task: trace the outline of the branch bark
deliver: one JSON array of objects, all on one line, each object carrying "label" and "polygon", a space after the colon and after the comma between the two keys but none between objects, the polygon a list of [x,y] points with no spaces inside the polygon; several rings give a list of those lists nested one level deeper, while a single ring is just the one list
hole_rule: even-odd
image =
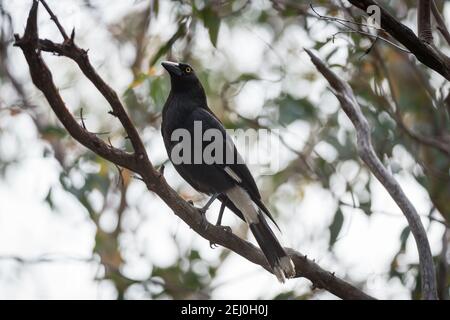
[{"label": "branch bark", "polygon": [[419,0],[418,3],[417,13],[418,27],[418,31],[419,39],[429,44],[433,44],[433,37],[431,27],[431,5],[434,0]]},{"label": "branch bark", "polygon": [[341,79],[332,71],[316,56],[309,50],[305,49],[314,64],[318,70],[328,81],[340,103],[343,110],[352,122],[356,130],[357,138],[357,145],[358,153],[369,169],[382,184],[402,211],[406,218],[417,245],[419,255],[422,285],[422,293],[424,298],[433,300],[437,299],[436,280],[434,264],[427,236],[418,214],[416,210],[408,198],[407,198],[399,184],[383,165],[377,156],[372,145],[369,125],[354,95],[353,91],[349,85]]},{"label": "branch bark", "polygon": [[[64,37],[65,32],[60,23],[57,24],[65,40],[60,45],[48,40],[42,40],[38,38],[37,18],[38,0],[34,0],[29,15],[26,28],[23,37],[15,34],[15,45],[21,49],[29,66],[31,77],[37,88],[41,90],[58,118],[73,138],[83,145],[104,158],[119,166],[124,167],[140,175],[149,190],[155,192],[173,211],[180,218],[202,237],[214,243],[224,246],[252,262],[261,266],[267,270],[270,269],[260,249],[235,235],[209,223],[204,227],[200,212],[180,197],[168,184],[161,173],[155,170],[149,158],[136,128],[127,114],[115,91],[98,75],[90,63],[86,50],[78,48],[74,42],[74,37],[68,38]],[[68,110],[53,81],[51,73],[41,56],[41,51],[47,51],[68,57],[76,62],[84,74],[102,94],[112,107],[112,114],[119,119],[132,143],[135,153],[128,153],[109,145],[79,124]],[[292,249],[287,249],[295,265],[296,271],[296,277],[304,277],[310,280],[314,287],[324,289],[343,299],[375,299],[348,283],[336,277],[331,273],[323,269],[300,253]],[[45,6],[51,16],[54,16],[49,7]]]},{"label": "branch bark", "polygon": [[366,12],[369,6],[375,5],[379,7],[381,16],[380,19],[381,27],[395,39],[405,46],[418,60],[438,73],[448,80],[450,80],[450,59],[438,50],[436,47],[429,43],[425,42],[418,38],[412,30],[400,22],[374,0],[349,0],[350,3],[356,7]]},{"label": "branch bark", "polygon": [[438,295],[441,300],[448,300],[449,298],[448,286],[449,270],[449,266],[447,260],[447,254],[449,249],[450,237],[450,233],[448,229],[446,229],[442,237],[442,247],[440,256],[439,256],[437,277],[438,279]]}]

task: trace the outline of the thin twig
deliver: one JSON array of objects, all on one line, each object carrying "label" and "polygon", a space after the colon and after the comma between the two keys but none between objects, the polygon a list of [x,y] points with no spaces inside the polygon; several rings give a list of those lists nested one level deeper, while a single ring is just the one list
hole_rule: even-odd
[{"label": "thin twig", "polygon": [[66,33],[64,29],[60,23],[56,15],[55,15],[47,4],[45,0],[40,0],[41,4],[42,3],[46,10],[49,14],[51,18],[51,20],[53,20],[60,32],[64,39],[64,40],[68,40],[69,38]]},{"label": "thin twig", "polygon": [[431,5],[431,9],[434,17],[437,23],[437,28],[442,35],[446,41],[449,46],[450,44],[450,32],[449,32],[443,17],[442,16],[438,9],[435,1],[433,0]]},{"label": "thin twig", "polygon": [[322,15],[315,9],[312,3],[311,2],[310,7],[312,10],[320,19],[328,21],[337,22],[348,28],[350,27],[344,23],[348,23],[351,24],[358,26],[362,26],[380,31],[384,31],[384,30],[378,27],[369,25],[367,24],[349,20],[344,19],[340,18]]},{"label": "thin twig", "polygon": [[402,51],[406,53],[411,53],[410,51],[400,46],[389,40],[378,35],[376,35],[366,32],[359,30],[349,30],[345,31],[339,31],[333,34],[332,37],[334,37],[339,34],[344,34],[355,33],[367,36],[373,38],[374,40],[370,47],[371,48],[374,46],[377,40],[381,40]]},{"label": "thin twig", "polygon": [[81,108],[80,111],[80,117],[82,125],[85,130],[87,130],[86,127],[83,116],[83,108]]},{"label": "thin twig", "polygon": [[375,45],[377,40],[381,40],[398,49],[402,51],[407,53],[411,53],[410,51],[383,37],[379,35],[370,33],[371,32],[366,32],[362,30],[356,29],[347,24],[352,24],[358,26],[362,26],[374,29],[378,31],[384,31],[383,29],[373,26],[368,25],[366,24],[334,17],[326,16],[322,15],[316,11],[312,4],[310,4],[312,11],[316,14],[319,19],[326,21],[335,22],[350,30],[344,31],[339,31],[335,33],[332,37],[334,37],[338,34],[345,33],[355,33],[367,36],[375,39],[371,46]]}]

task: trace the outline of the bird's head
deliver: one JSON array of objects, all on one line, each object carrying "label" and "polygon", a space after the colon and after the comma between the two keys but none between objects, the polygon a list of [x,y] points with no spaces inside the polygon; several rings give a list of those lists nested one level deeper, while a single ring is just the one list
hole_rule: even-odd
[{"label": "bird's head", "polygon": [[190,65],[183,63],[178,63],[167,61],[162,62],[162,66],[166,69],[170,76],[171,80],[172,90],[177,91],[194,91],[200,88],[203,89],[193,69]]}]

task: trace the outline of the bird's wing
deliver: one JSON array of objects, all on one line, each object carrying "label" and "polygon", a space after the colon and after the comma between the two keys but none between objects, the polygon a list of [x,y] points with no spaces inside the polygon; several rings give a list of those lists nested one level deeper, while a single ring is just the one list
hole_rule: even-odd
[{"label": "bird's wing", "polygon": [[230,137],[227,133],[222,123],[211,113],[207,109],[197,108],[192,113],[187,121],[202,121],[202,131],[204,132],[209,129],[219,129],[224,139],[224,155],[231,151],[235,157],[233,162],[229,163],[215,163],[214,165],[224,172],[227,176],[232,178],[234,182],[248,192],[251,198],[255,203],[272,221],[275,225],[279,228],[271,214],[262,202],[260,194],[254,179],[247,166],[242,159]]}]

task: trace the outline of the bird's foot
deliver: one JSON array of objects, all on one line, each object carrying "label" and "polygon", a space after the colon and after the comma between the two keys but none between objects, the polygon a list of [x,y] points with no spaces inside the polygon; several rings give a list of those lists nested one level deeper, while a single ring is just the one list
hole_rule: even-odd
[{"label": "bird's foot", "polygon": [[[216,225],[216,227],[218,227],[222,229],[223,230],[228,233],[232,233],[232,231],[231,227],[227,226]],[[218,245],[212,241],[210,241],[210,248],[212,249],[216,249],[214,248],[218,247]]]},{"label": "bird's foot", "polygon": [[208,208],[202,207],[200,208],[195,206],[193,201],[192,200],[188,200],[187,202],[196,209],[199,213],[201,217],[201,220],[200,225],[203,230],[206,231],[209,223],[206,217],[206,213]]},{"label": "bird's foot", "polygon": [[201,207],[202,208],[196,207],[198,211],[199,211],[202,216],[206,216],[207,208]]},{"label": "bird's foot", "polygon": [[201,227],[205,232],[208,228],[209,223],[206,217],[206,213],[207,209],[201,208],[197,208],[201,216]]},{"label": "bird's foot", "polygon": [[217,244],[212,241],[209,241],[210,248],[213,249],[217,248],[219,246]]}]

